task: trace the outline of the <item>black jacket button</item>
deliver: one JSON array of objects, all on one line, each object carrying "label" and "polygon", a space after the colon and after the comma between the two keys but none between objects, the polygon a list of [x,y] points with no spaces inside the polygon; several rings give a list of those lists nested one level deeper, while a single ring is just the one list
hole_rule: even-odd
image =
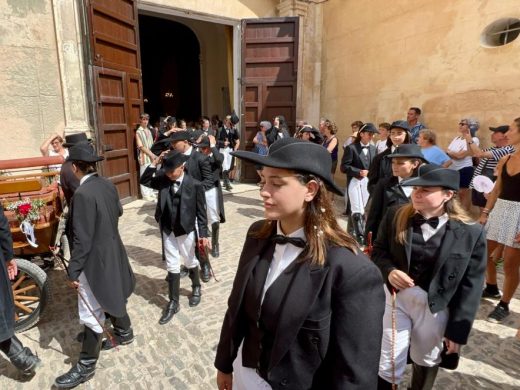
[{"label": "black jacket button", "polygon": [[280,385],[285,386],[289,385],[288,384],[288,380],[285,378],[281,380]]},{"label": "black jacket button", "polygon": [[320,339],[318,338],[320,337],[315,336],[311,338],[311,343],[314,344],[318,344]]},{"label": "black jacket button", "polygon": [[444,292],[444,288],[440,288],[436,291],[440,294],[442,294]]}]

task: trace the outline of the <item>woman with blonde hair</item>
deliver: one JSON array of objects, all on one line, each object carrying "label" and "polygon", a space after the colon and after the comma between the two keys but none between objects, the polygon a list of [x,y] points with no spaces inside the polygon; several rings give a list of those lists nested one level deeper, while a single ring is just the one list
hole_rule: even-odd
[{"label": "woman with blonde hair", "polygon": [[380,269],[385,281],[386,307],[383,322],[383,335],[378,390],[392,389],[392,384],[399,384],[404,374],[408,351],[413,364],[412,390],[432,390],[439,366],[455,369],[460,346],[466,344],[479,305],[485,269],[486,242],[483,227],[472,220],[454,197],[459,188],[458,172],[434,165],[424,165],[418,168],[418,176],[403,181],[401,185],[412,186],[411,204],[390,209],[382,220],[371,258]]},{"label": "woman with blonde hair", "polygon": [[258,390],[284,387],[290,389],[376,389],[384,298],[381,275],[373,263],[360,252],[355,240],[339,227],[329,192],[343,193],[332,181],[330,156],[322,146],[290,137],[277,141],[270,148],[267,157],[244,151],[233,152],[236,157],[264,166],[260,194],[263,200],[265,220],[255,222],[248,231],[229,300],[216,355],[217,381],[219,390]]}]

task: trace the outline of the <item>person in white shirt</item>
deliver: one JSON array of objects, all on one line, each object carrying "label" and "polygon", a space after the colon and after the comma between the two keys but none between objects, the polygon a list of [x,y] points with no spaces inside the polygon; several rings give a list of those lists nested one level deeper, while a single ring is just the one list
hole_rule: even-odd
[{"label": "person in white shirt", "polygon": [[[452,163],[448,168],[458,171],[460,176],[459,184],[460,188],[458,195],[462,205],[467,210],[469,210],[471,206],[471,193],[469,189],[474,170],[472,156],[472,152],[470,148],[471,144],[479,145],[479,139],[474,135],[479,128],[479,122],[473,118],[465,118],[460,120],[459,125],[459,135],[452,140],[447,149],[446,154],[452,159]],[[466,134],[471,134],[471,140],[466,139]]]},{"label": "person in white shirt", "polygon": [[387,143],[389,135],[391,124],[386,122],[382,122],[384,123],[380,123],[378,128],[379,132],[379,136],[377,141],[375,145],[377,150],[378,155],[379,154],[385,151],[388,147]]},{"label": "person in white shirt", "polygon": [[327,389],[376,389],[384,297],[381,275],[373,263],[361,253],[354,239],[338,226],[329,191],[342,195],[342,190],[334,184],[331,172],[331,159],[326,149],[317,144],[289,137],[275,142],[270,148],[267,157],[245,151],[233,152],[235,156],[255,164],[264,165],[260,195],[263,201],[265,220],[254,223],[249,229],[239,263],[220,337],[215,362],[218,390],[256,390],[286,387],[292,389],[322,388]]}]

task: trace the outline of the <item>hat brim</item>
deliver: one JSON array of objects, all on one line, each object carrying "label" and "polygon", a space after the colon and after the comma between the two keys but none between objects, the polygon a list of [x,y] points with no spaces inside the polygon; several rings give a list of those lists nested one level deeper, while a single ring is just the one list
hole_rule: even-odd
[{"label": "hat brim", "polygon": [[385,156],[385,157],[389,159],[394,158],[400,158],[415,159],[419,159],[427,163],[428,161],[423,155],[413,154],[405,154],[395,153],[391,153]]},{"label": "hat brim", "polygon": [[[282,169],[286,169],[298,171],[304,171],[295,167],[291,164],[286,161],[282,161],[275,157],[269,155],[265,156],[260,155],[254,152],[244,151],[236,151],[229,153],[236,157],[253,163],[259,165],[276,168]],[[337,194],[343,196],[345,192],[333,182],[326,178],[320,177],[323,181],[328,189]]]},{"label": "hat brim", "polygon": [[105,159],[103,156],[97,156],[93,155],[92,157],[72,158],[70,156],[65,160],[68,161],[81,161],[91,163],[97,162],[101,161]]},{"label": "hat brim", "polygon": [[459,191],[459,183],[448,184],[441,182],[437,182],[430,180],[425,179],[421,177],[415,177],[409,178],[401,181],[400,186],[406,186],[429,187],[440,187],[451,190],[455,191]]}]

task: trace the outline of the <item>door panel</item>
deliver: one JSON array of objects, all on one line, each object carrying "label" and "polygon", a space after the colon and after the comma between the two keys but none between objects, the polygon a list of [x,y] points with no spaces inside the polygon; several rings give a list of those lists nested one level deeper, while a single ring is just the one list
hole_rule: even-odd
[{"label": "door panel", "polygon": [[96,124],[98,148],[105,158],[101,165],[101,173],[115,184],[123,201],[134,200],[138,196],[137,169],[134,142],[134,131],[143,107],[137,12],[136,0],[88,0],[89,29],[91,42],[91,62],[96,104]]},{"label": "door panel", "polygon": [[[291,131],[294,129],[296,111],[297,65],[299,18],[275,18],[273,19],[248,19],[242,21],[242,113],[244,113],[242,124],[242,136],[241,149],[250,150],[255,146],[252,141],[258,129],[258,122],[262,120],[272,121],[275,116],[284,115]],[[248,182],[256,182],[258,178],[253,164],[243,163],[242,180]]]}]

